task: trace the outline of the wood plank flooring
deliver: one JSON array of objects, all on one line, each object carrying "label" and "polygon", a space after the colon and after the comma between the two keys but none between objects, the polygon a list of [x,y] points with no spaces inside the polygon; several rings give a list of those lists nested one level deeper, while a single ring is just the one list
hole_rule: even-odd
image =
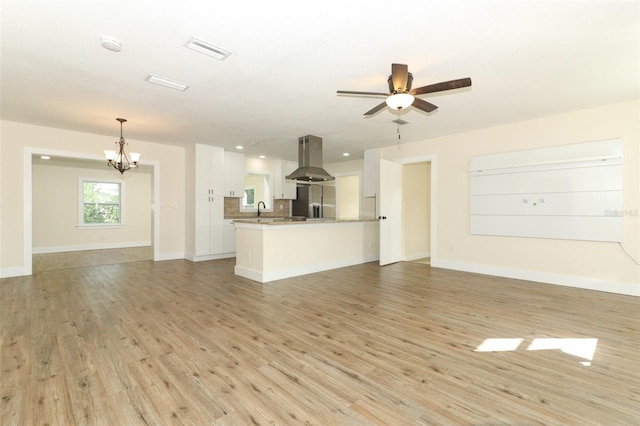
[{"label": "wood plank flooring", "polygon": [[[59,270],[0,280],[0,425],[277,425],[300,424],[323,425],[496,425],[631,425],[640,423],[640,298],[437,269],[413,261],[381,267],[371,263],[263,284],[233,276],[234,259],[195,263],[186,261],[142,262]],[[509,344],[486,352],[476,350],[484,343]]]},{"label": "wood plank flooring", "polygon": [[32,258],[33,274],[37,273],[56,270],[91,266],[115,264],[127,263],[153,259],[153,247],[149,246],[142,247],[122,248],[50,253],[34,254]]}]

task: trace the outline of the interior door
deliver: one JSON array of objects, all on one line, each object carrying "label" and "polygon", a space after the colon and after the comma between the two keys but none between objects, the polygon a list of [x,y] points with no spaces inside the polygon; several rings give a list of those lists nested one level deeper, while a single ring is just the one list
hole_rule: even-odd
[{"label": "interior door", "polygon": [[380,258],[379,263],[381,266],[400,261],[402,260],[402,165],[388,160],[380,160],[379,179],[379,191],[378,198],[379,202],[380,236],[379,240],[380,244]]}]

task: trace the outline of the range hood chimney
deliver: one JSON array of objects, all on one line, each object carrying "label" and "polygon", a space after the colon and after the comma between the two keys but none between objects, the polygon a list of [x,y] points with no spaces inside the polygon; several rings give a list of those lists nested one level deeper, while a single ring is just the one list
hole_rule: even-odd
[{"label": "range hood chimney", "polygon": [[323,181],[334,180],[336,179],[323,169],[322,138],[312,135],[309,135],[298,138],[298,162],[299,168],[286,177],[286,179],[294,180],[316,182]]}]

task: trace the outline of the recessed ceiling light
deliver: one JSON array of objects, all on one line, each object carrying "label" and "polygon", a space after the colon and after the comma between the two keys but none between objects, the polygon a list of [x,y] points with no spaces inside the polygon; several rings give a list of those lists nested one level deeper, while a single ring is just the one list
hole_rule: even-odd
[{"label": "recessed ceiling light", "polygon": [[183,83],[172,80],[162,77],[151,74],[147,77],[146,81],[167,87],[182,91],[185,91],[189,86]]},{"label": "recessed ceiling light", "polygon": [[52,157],[45,155],[41,155],[40,158],[44,160],[48,160]]},{"label": "recessed ceiling light", "polygon": [[112,38],[106,37],[102,37],[101,40],[101,46],[106,49],[115,52],[120,52],[121,50],[121,43],[118,41]]},{"label": "recessed ceiling light", "polygon": [[267,157],[264,155],[259,155],[259,158],[264,159]]},{"label": "recessed ceiling light", "polygon": [[342,154],[344,157],[348,157],[350,154],[347,152],[346,152]]},{"label": "recessed ceiling light", "polygon": [[232,52],[214,45],[210,43],[192,36],[187,42],[186,47],[203,54],[213,57],[217,59],[222,60],[226,59]]},{"label": "recessed ceiling light", "polygon": [[242,150],[243,148],[243,146],[239,145],[238,144],[235,148],[239,150]]}]

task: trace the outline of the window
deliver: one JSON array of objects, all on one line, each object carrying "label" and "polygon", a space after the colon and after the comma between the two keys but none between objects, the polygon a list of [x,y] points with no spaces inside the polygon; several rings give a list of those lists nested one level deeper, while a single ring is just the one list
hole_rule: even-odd
[{"label": "window", "polygon": [[80,179],[80,211],[81,225],[122,225],[122,185],[120,182],[108,181],[97,181]]},{"label": "window", "polygon": [[255,207],[255,187],[251,186],[252,187],[245,187],[244,189],[244,193],[242,205],[243,208],[251,208]]}]

